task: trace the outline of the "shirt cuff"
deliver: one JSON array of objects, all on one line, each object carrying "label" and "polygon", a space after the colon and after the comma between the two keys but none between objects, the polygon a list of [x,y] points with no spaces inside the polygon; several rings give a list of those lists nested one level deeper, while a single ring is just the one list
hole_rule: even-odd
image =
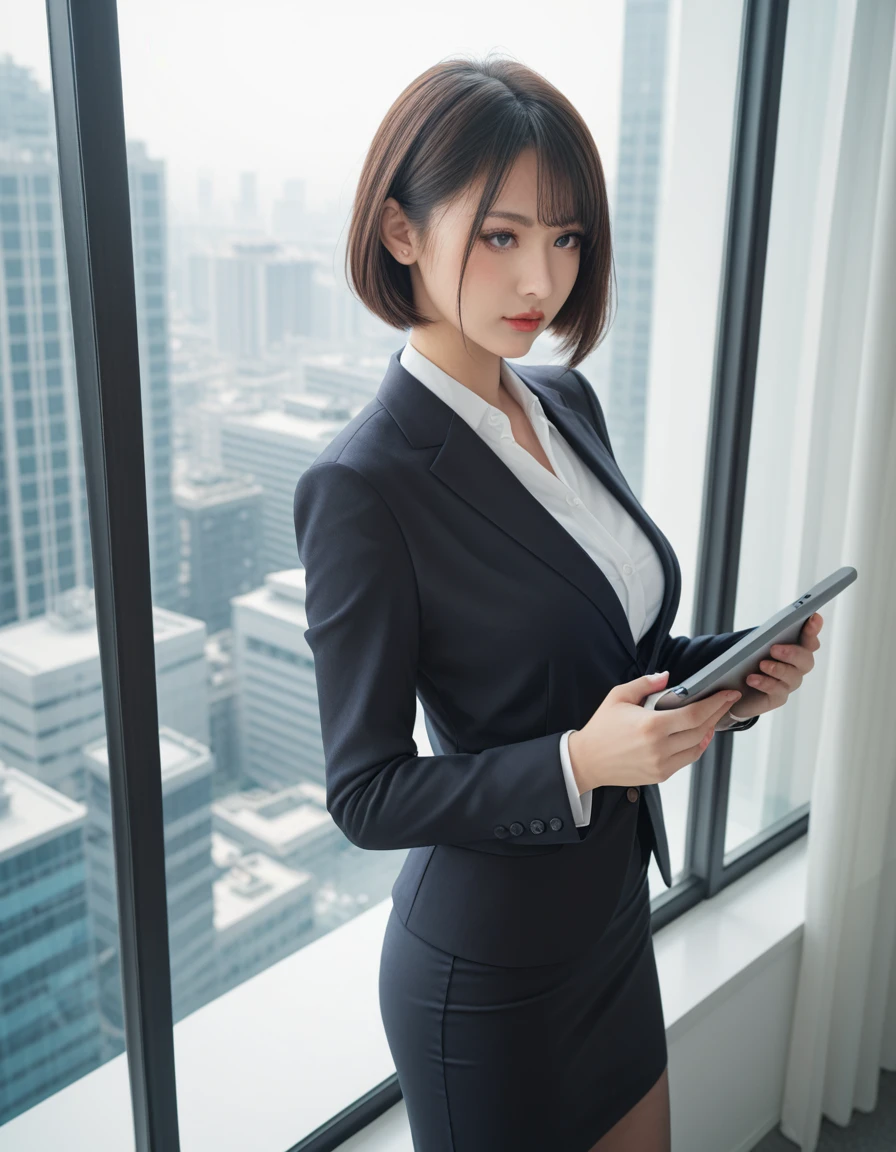
[{"label": "shirt cuff", "polygon": [[568,740],[571,733],[578,730],[573,729],[563,733],[560,739],[560,757],[572,812],[575,826],[580,827],[588,825],[591,819],[592,803],[592,790],[579,794],[568,751]]},{"label": "shirt cuff", "polygon": [[716,726],[716,731],[742,731],[751,728],[759,719],[758,715],[742,720],[738,720],[734,713],[729,710]]}]

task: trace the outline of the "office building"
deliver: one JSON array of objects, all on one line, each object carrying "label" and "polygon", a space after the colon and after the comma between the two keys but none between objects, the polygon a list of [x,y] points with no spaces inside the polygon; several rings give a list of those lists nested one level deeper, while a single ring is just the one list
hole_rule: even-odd
[{"label": "office building", "polygon": [[[207,746],[164,726],[159,731],[169,942],[173,1014],[175,1022],[213,998],[217,992],[213,892],[216,875],[211,853],[211,810],[213,759]],[[115,979],[118,968],[119,932],[117,904],[111,879],[115,874],[112,838],[108,751],[105,740],[94,741],[84,749],[84,760],[89,782],[87,799],[89,830],[87,852],[88,895],[96,934],[96,949],[103,962],[100,983],[100,1007],[107,1059],[124,1048],[123,1008],[120,981]]]},{"label": "office building", "polygon": [[313,658],[304,635],[308,625],[304,610],[305,574],[303,567],[267,574],[263,586],[232,601],[233,652],[237,682],[240,759],[243,775],[273,793],[307,780],[320,785],[325,784],[324,765]]},{"label": "office building", "polygon": [[[16,768],[0,764],[0,923],[4,927],[0,955],[0,1125],[94,1069],[101,1061],[101,1039],[97,1000],[97,983],[86,893],[84,837],[87,808]],[[106,881],[114,888],[113,872]]]}]

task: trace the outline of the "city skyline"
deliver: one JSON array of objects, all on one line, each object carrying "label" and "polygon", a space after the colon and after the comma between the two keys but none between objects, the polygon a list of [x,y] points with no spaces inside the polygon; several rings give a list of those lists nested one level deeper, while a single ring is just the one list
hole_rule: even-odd
[{"label": "city skyline", "polygon": [[[555,35],[544,36],[544,7],[514,8],[512,23],[501,9],[488,12],[468,1],[452,7],[450,20],[406,2],[390,9],[388,25],[373,7],[352,9],[352,36],[337,42],[345,79],[340,81],[317,47],[333,36],[333,11],[269,0],[248,7],[233,0],[212,6],[199,0],[163,0],[149,8],[124,0],[118,5],[126,134],[144,141],[151,156],[167,163],[170,204],[177,214],[194,208],[199,177],[211,176],[217,197],[228,206],[238,198],[240,172],[258,172],[260,201],[266,206],[281,193],[286,179],[305,179],[311,211],[333,209],[346,218],[356,177],[377,124],[404,87],[429,66],[458,52],[508,54],[540,72],[569,98],[591,127],[609,181],[617,169],[625,0],[567,3]],[[33,68],[41,85],[51,87],[45,7],[1,1],[5,12],[3,49],[21,66]],[[323,92],[331,95],[327,116],[320,116]],[[304,54],[294,48],[309,39],[315,50]],[[370,48],[383,41],[379,53]]]}]

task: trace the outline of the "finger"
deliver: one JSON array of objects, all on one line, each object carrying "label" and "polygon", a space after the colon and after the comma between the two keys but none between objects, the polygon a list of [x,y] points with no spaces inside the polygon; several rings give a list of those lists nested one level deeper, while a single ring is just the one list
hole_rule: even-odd
[{"label": "finger", "polygon": [[803,671],[792,663],[767,659],[760,661],[759,667],[762,673],[785,684],[790,692],[800,687],[803,677]]},{"label": "finger", "polygon": [[806,646],[811,650],[816,650],[820,645],[817,635],[823,625],[823,619],[819,613],[814,613],[804,624],[800,633],[800,643]]},{"label": "finger", "polygon": [[791,664],[804,674],[813,669],[815,663],[814,656],[810,650],[800,645],[795,646],[787,645],[773,645],[770,650],[770,659]]},{"label": "finger", "polygon": [[776,705],[785,700],[789,694],[790,690],[784,682],[775,677],[762,674],[753,674],[746,679],[751,688],[764,693],[774,700]]},{"label": "finger", "polygon": [[726,699],[724,692],[710,695],[704,699],[671,711],[671,718],[666,730],[666,734],[688,733],[693,744],[707,728],[713,726],[732,706],[739,702],[739,698],[735,700]]},{"label": "finger", "polygon": [[708,727],[708,731],[697,731],[695,740],[695,732],[686,730],[679,731],[669,738],[664,748],[665,758],[665,775],[678,770],[686,765],[694,762],[708,747],[714,733],[714,725]]}]

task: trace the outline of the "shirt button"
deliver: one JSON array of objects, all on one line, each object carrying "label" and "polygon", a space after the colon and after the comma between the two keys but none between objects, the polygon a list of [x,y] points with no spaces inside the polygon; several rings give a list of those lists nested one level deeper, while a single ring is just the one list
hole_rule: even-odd
[{"label": "shirt button", "polygon": [[499,825],[494,828],[494,833],[496,837],[502,838],[506,838],[508,835],[508,830],[504,825]]},{"label": "shirt button", "polygon": [[639,794],[639,789],[636,787],[630,787],[627,791],[627,797],[629,801],[634,802],[638,800]]},{"label": "shirt button", "polygon": [[543,821],[539,819],[535,819],[531,821],[529,826],[532,833],[537,834],[544,832],[545,825]]},{"label": "shirt button", "polygon": [[623,567],[623,572],[630,575],[633,571],[633,567],[629,564],[624,564]]},{"label": "shirt button", "polygon": [[488,419],[491,424],[496,425],[500,422],[500,417],[497,413],[493,411],[488,414]]},{"label": "shirt button", "polygon": [[572,506],[577,506],[582,503],[581,499],[574,495],[570,494],[567,497],[567,502]]},{"label": "shirt button", "polygon": [[550,828],[554,831],[559,831],[563,826],[563,822],[561,818],[555,817],[550,819]]},{"label": "shirt button", "polygon": [[517,836],[523,833],[525,827],[519,822],[515,822],[510,825],[510,831],[512,835]]}]

